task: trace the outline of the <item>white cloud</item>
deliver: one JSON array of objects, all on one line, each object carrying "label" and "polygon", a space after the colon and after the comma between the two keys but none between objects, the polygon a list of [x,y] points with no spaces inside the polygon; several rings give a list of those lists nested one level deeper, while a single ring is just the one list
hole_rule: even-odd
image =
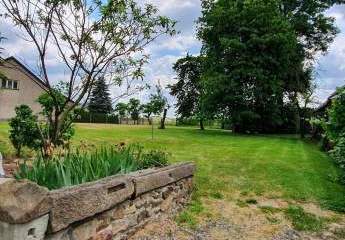
[{"label": "white cloud", "polygon": [[[175,82],[175,74],[171,68],[177,59],[183,56],[188,52],[195,55],[199,52],[201,45],[195,36],[196,21],[201,13],[200,0],[140,0],[141,3],[152,3],[158,7],[161,15],[166,15],[178,21],[176,28],[181,33],[173,37],[163,37],[154,42],[145,49],[146,53],[150,54],[151,58],[149,63],[145,67],[146,76],[143,83],[138,82],[137,84],[149,84],[153,86],[159,81],[164,87]],[[320,57],[316,70],[317,70],[316,79],[319,84],[319,88],[317,92],[318,98],[322,100],[326,98],[334,91],[336,87],[345,84],[345,6],[337,6],[332,8],[328,11],[328,15],[336,18],[336,24],[342,31],[331,46],[328,55]],[[3,44],[6,56],[13,55],[35,70],[37,62],[35,49],[32,43],[26,41],[19,37],[20,33],[9,21],[1,19],[0,24],[0,30],[7,38]],[[49,50],[47,62],[50,69],[50,74],[53,81],[57,81],[67,77],[56,48],[50,46]],[[115,97],[120,94],[123,88],[118,88],[112,87],[112,93]],[[150,92],[148,91],[135,95],[145,101]],[[173,104],[173,99],[169,97]]]}]

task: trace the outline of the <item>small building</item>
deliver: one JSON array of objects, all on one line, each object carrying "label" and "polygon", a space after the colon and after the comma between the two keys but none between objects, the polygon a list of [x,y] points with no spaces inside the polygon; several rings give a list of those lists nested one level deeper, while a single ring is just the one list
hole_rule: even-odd
[{"label": "small building", "polygon": [[38,114],[41,110],[40,104],[37,101],[38,97],[45,92],[47,88],[44,82],[31,71],[23,64],[14,57],[10,57],[2,60],[0,66],[0,73],[5,77],[0,79],[0,120],[7,120],[15,116],[15,107],[24,104],[29,106],[33,110],[35,114]]},{"label": "small building", "polygon": [[316,115],[320,116],[325,117],[327,110],[332,104],[333,99],[337,97],[337,91],[336,91],[330,95],[325,102],[320,105],[315,111]]}]

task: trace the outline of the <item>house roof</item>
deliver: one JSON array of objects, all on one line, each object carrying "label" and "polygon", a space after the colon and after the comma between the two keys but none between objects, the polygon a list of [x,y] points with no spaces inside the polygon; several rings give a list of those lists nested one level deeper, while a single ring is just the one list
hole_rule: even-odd
[{"label": "house roof", "polygon": [[16,58],[12,56],[5,59],[3,60],[6,62],[13,61],[22,68],[31,76],[32,80],[44,90],[47,90],[48,88],[47,84],[40,78],[35,74],[26,66]]},{"label": "house roof", "polygon": [[335,97],[337,96],[337,91],[336,91],[332,93],[323,104],[320,105],[316,110],[316,112],[321,112],[325,110],[325,109],[331,105],[332,101],[334,98]]},{"label": "house roof", "polygon": [[[43,90],[48,91],[49,88],[47,84],[40,78],[34,73],[26,66],[16,58],[12,56],[2,60],[6,62],[13,61],[26,71],[29,76],[30,74],[31,79],[39,86],[43,89]],[[74,103],[74,101],[73,100],[69,100],[69,102]],[[0,60],[2,59],[0,56]]]}]

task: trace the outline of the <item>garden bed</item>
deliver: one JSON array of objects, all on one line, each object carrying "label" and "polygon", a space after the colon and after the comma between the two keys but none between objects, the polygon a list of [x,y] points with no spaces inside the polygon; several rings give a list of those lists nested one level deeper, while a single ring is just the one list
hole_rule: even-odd
[{"label": "garden bed", "polygon": [[151,220],[176,213],[188,202],[192,189],[192,180],[196,166],[192,162],[159,168],[148,169],[122,175],[108,177],[96,181],[51,191],[32,182],[26,180],[4,179],[0,180],[0,236],[6,240],[18,239],[29,240],[33,239],[41,240],[45,239],[56,240],[113,239],[126,239]]}]

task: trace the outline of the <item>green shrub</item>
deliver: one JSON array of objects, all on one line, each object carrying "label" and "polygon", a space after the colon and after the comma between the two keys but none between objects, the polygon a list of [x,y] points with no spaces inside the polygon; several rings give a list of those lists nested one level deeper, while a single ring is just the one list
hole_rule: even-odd
[{"label": "green shrub", "polygon": [[340,168],[344,170],[344,173],[341,179],[341,183],[345,183],[345,135],[341,135],[343,136],[339,138],[336,144],[332,150],[330,151],[330,155],[334,161],[338,164]]},{"label": "green shrub", "polygon": [[21,151],[24,146],[36,149],[39,145],[40,134],[37,125],[37,117],[33,115],[33,112],[29,106],[25,105],[21,105],[15,108],[16,116],[10,120],[9,124],[11,129],[10,130],[10,135],[9,137],[16,151],[18,158],[21,154]]},{"label": "green shrub", "polygon": [[[76,185],[87,182],[118,174],[123,174],[145,168],[153,167],[157,166],[156,162],[165,162],[166,159],[162,160],[158,158],[161,156],[167,156],[162,153],[158,155],[147,154],[142,151],[142,147],[135,145],[121,148],[105,147],[98,149],[93,152],[75,151],[68,152],[59,156],[55,156],[49,160],[44,159],[40,156],[35,160],[33,162],[32,166],[26,163],[20,165],[19,169],[15,176],[19,179],[28,179],[36,183],[49,189],[57,189],[62,187]],[[148,160],[150,156],[156,156],[155,160]],[[145,165],[141,164],[145,161]]]},{"label": "green shrub", "polygon": [[[41,115],[47,120],[47,123],[41,123],[40,126],[45,142],[51,143],[55,146],[60,146],[70,141],[70,139],[74,136],[75,132],[72,122],[76,117],[76,112],[72,111],[68,113],[58,131],[57,130],[56,122],[54,121],[55,117],[55,113],[59,108],[60,112],[65,106],[66,97],[62,94],[63,90],[58,88],[54,89],[51,89],[50,93],[46,92],[39,96],[37,101],[41,105],[42,109]],[[42,147],[44,148],[48,147],[42,143]],[[47,149],[42,149],[46,151]],[[54,97],[53,99],[52,94]]]},{"label": "green shrub", "polygon": [[325,128],[327,136],[328,137],[333,141],[337,142],[340,137],[344,134],[345,134],[345,87],[337,89],[337,96],[333,99],[331,108],[328,111],[328,115],[329,119],[327,123],[325,124]]},{"label": "green shrub", "polygon": [[142,168],[159,167],[166,166],[168,163],[168,153],[165,152],[160,150],[152,150],[147,153],[143,153],[142,156],[140,164],[141,169]]},{"label": "green shrub", "polygon": [[345,135],[341,136],[343,137],[340,137],[335,146],[333,150],[330,151],[330,154],[331,156],[339,166],[343,169],[345,169]]}]

